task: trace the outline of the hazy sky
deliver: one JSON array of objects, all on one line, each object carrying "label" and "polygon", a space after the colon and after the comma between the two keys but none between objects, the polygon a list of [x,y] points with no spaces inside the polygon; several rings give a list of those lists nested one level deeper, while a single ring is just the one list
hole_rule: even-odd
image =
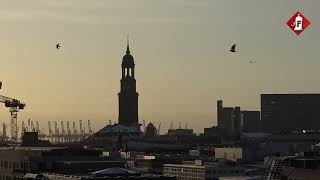
[{"label": "hazy sky", "polygon": [[[30,117],[34,121],[39,121],[42,128],[47,128],[47,121],[74,121],[90,119],[96,131],[107,124],[109,119],[115,121],[118,117],[118,92],[120,87],[121,69],[121,62],[126,46],[126,34],[130,33],[130,43],[131,51],[135,59],[137,84],[139,95],[139,111],[140,121],[162,122],[161,132],[165,131],[173,120],[176,128],[181,120],[183,127],[186,122],[198,132],[216,123],[216,100],[222,98],[227,106],[238,105],[247,110],[260,110],[260,93],[293,93],[320,92],[319,34],[320,0],[293,1],[289,0],[78,0],[19,0],[0,0],[0,68],[0,80],[4,81],[1,94],[17,98],[26,102],[26,109],[19,113],[19,125]],[[286,22],[298,9],[311,21],[311,25],[298,37],[286,26]],[[3,105],[0,112],[0,121],[9,122],[9,112]],[[237,43],[238,53],[229,53],[228,49],[233,43]],[[60,43],[62,47],[58,52],[55,48],[55,43]],[[257,62],[249,65],[250,59]]]}]

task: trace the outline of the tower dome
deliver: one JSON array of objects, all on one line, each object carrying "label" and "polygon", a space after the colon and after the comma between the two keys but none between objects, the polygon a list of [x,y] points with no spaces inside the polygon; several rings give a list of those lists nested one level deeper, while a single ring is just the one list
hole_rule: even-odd
[{"label": "tower dome", "polygon": [[129,45],[128,43],[127,48],[127,50],[125,55],[123,56],[122,65],[123,68],[134,68],[135,64],[134,63],[134,59],[132,55],[130,54]]}]

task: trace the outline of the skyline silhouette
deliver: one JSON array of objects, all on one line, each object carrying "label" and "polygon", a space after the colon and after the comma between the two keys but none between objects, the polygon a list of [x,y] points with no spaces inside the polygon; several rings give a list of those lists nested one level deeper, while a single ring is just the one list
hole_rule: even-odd
[{"label": "skyline silhouette", "polygon": [[[198,132],[202,132],[204,127],[213,126],[216,119],[216,100],[223,99],[227,106],[239,105],[244,109],[260,110],[260,93],[313,93],[320,92],[320,85],[314,82],[314,78],[320,76],[317,46],[320,39],[317,21],[320,16],[318,9],[320,2],[311,0],[302,2],[282,1],[251,1],[247,0],[239,2],[229,1],[191,1],[187,0],[175,1],[121,1],[63,1],[56,2],[31,0],[27,2],[18,2],[6,1],[0,8],[2,13],[0,35],[2,40],[0,57],[2,69],[0,74],[3,85],[0,94],[11,96],[23,100],[28,106],[18,115],[18,124],[30,118],[46,128],[48,121],[74,121],[91,119],[96,131],[107,124],[111,118],[113,123],[118,117],[118,104],[117,93],[120,89],[118,81],[121,77],[120,64],[126,44],[126,34],[130,32],[130,49],[138,65],[137,74],[139,78],[137,85],[140,94],[139,101],[139,120],[149,122],[162,122],[161,134],[167,129],[172,121],[178,126],[179,122],[187,123]],[[284,24],[298,9],[311,21],[311,25],[299,38]],[[0,123],[9,121],[10,117],[7,109],[3,107],[0,111]],[[229,47],[237,42],[237,53],[229,53]],[[58,51],[55,46],[59,41],[61,47]],[[249,64],[248,61],[253,59],[257,63]]]}]

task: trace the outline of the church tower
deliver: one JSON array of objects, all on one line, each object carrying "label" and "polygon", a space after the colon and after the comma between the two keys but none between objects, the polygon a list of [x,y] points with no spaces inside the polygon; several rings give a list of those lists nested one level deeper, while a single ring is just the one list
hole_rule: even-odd
[{"label": "church tower", "polygon": [[120,81],[121,84],[120,91],[118,94],[119,102],[119,110],[118,123],[121,125],[132,127],[139,127],[138,112],[138,95],[139,95],[136,91],[135,67],[133,56],[130,53],[129,43],[128,41],[126,53],[123,57],[122,64],[122,78]]}]

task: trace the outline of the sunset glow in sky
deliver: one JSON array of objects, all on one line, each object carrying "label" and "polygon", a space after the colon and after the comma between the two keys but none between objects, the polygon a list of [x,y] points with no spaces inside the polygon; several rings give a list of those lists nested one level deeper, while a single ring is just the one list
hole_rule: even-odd
[{"label": "sunset glow in sky", "polygon": [[[247,110],[260,110],[260,93],[319,93],[320,61],[319,55],[320,29],[320,0],[293,1],[289,0],[127,0],[32,0],[26,1],[2,0],[0,4],[0,67],[0,79],[3,83],[1,94],[23,100],[28,106],[18,114],[19,126],[30,117],[34,121],[39,121],[41,127],[47,129],[47,121],[66,121],[91,120],[96,131],[111,121],[118,121],[118,93],[120,88],[121,68],[121,61],[126,49],[126,35],[130,33],[130,48],[136,64],[137,89],[139,93],[139,120],[153,121],[157,127],[158,122],[162,122],[161,132],[164,133],[172,121],[177,128],[180,121],[184,127],[186,122],[198,132],[202,132],[204,127],[209,127],[216,124],[216,101],[221,98],[226,106],[239,106]],[[295,35],[286,25],[287,20],[299,9],[312,23],[300,36]],[[0,124],[4,121],[8,123],[10,118],[8,110],[1,104],[0,115]],[[230,53],[228,50],[233,43],[237,43],[238,53]],[[61,43],[61,49],[57,51],[54,46]],[[250,64],[249,60],[257,62]]]}]

